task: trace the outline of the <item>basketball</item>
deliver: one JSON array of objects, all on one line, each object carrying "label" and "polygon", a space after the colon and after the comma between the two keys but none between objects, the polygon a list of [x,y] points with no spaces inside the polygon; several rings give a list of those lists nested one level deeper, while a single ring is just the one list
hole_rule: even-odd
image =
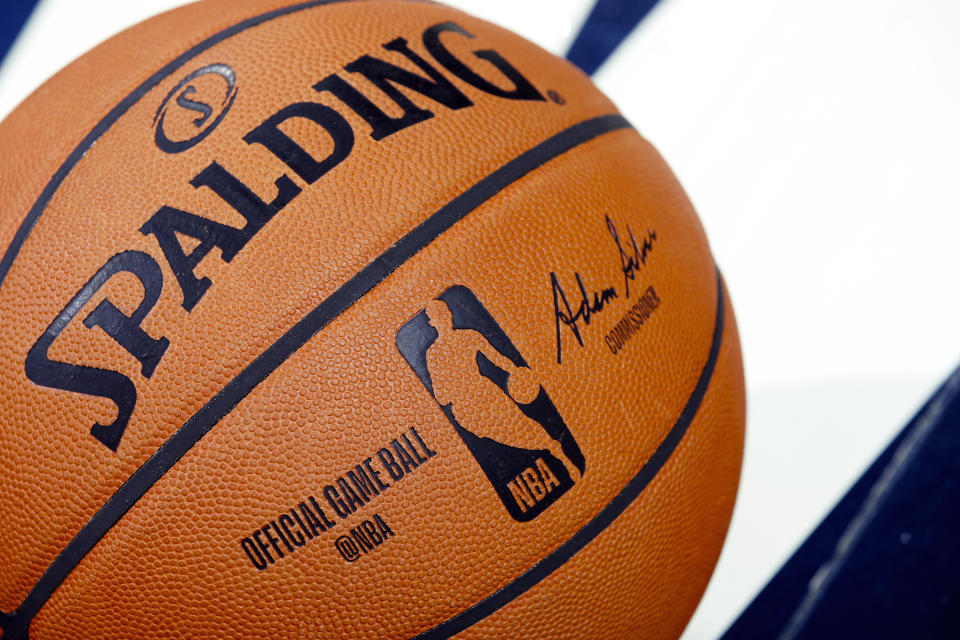
[{"label": "basketball", "polygon": [[206,0],[160,15],[106,41],[55,75],[0,124],[0,312],[4,329],[0,343],[0,536],[0,640],[201,639],[678,638],[700,600],[722,547],[735,500],[743,450],[745,403],[739,339],[728,294],[694,209],[664,160],[584,73],[517,35],[439,4],[409,0]]}]

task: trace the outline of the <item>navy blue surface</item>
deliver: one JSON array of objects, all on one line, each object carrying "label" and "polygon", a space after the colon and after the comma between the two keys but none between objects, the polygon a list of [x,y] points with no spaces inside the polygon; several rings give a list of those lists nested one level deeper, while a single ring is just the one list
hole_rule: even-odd
[{"label": "navy blue surface", "polygon": [[567,54],[567,58],[587,73],[592,75],[657,4],[658,0],[598,0]]},{"label": "navy blue surface", "polygon": [[1,62],[37,3],[37,0],[1,0],[0,5],[0,60]]},{"label": "navy blue surface", "polygon": [[884,640],[960,638],[960,373],[959,369],[925,405],[723,636],[723,640],[809,640],[825,638],[848,638]]}]

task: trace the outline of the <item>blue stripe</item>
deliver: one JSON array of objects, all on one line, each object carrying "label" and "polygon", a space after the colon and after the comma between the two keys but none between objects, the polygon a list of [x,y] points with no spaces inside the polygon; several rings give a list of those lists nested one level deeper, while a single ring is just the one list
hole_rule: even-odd
[{"label": "blue stripe", "polygon": [[591,76],[610,56],[657,4],[659,0],[598,0],[567,54],[567,58]]},{"label": "blue stripe", "polygon": [[[960,511],[960,475],[957,471],[960,447],[960,368],[941,387],[861,477],[728,630],[721,640],[856,638],[886,640],[960,638],[960,581],[957,577],[960,564]],[[867,429],[863,437],[873,437]]]},{"label": "blue stripe", "polygon": [[0,61],[2,61],[35,7],[37,0],[3,0],[0,10]]}]

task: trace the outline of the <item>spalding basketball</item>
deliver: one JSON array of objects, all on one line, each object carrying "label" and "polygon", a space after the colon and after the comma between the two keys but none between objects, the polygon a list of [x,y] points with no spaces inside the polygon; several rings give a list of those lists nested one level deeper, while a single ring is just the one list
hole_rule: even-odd
[{"label": "spalding basketball", "polygon": [[197,639],[677,638],[704,591],[722,544],[736,494],[743,442],[744,394],[738,338],[730,303],[694,210],[666,164],[616,108],[574,67],[500,28],[435,3],[395,0],[209,0],[159,16],[111,39],[53,77],[0,125],[0,310],[3,332],[0,342],[0,452],[0,627],[2,640]]}]

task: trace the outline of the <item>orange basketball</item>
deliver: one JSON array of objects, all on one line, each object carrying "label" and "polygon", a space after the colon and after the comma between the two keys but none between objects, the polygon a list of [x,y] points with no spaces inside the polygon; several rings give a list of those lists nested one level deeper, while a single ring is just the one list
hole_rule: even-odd
[{"label": "orange basketball", "polygon": [[515,35],[439,4],[397,0],[211,0],[176,9],[122,33],[71,64],[21,105],[0,127],[0,310],[4,331],[0,349],[0,537],[1,640],[304,638],[677,638],[704,591],[721,547],[735,498],[743,444],[744,394],[739,344],[732,311],[701,226],[683,190],[658,154],[581,72]]}]

